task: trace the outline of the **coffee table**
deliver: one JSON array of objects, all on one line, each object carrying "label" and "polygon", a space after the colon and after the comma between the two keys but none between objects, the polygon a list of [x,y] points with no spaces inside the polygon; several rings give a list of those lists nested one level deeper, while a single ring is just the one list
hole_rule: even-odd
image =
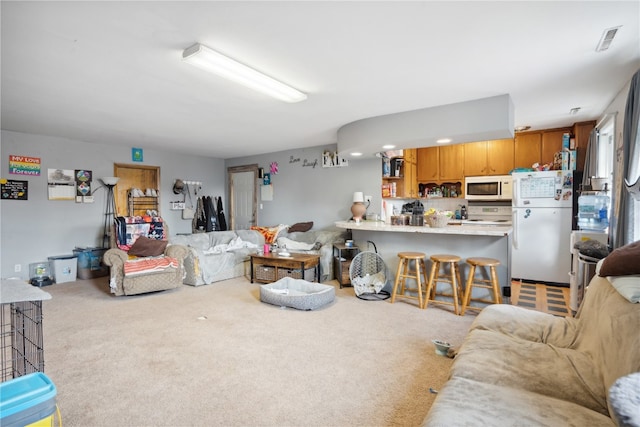
[{"label": "coffee table", "polygon": [[320,275],[320,256],[314,254],[292,253],[287,258],[274,253],[268,254],[250,254],[251,270],[251,282],[270,283],[285,277],[289,277],[318,282]]}]

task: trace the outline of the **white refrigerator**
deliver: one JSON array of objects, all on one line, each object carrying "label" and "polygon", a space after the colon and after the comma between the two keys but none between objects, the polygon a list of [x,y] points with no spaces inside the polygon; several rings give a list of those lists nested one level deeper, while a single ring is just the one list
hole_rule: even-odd
[{"label": "white refrigerator", "polygon": [[573,171],[544,171],[542,172],[513,172],[513,196],[512,200],[513,214],[512,258],[511,271],[512,278],[545,283],[568,284],[571,265],[570,239],[572,227],[573,185]]}]

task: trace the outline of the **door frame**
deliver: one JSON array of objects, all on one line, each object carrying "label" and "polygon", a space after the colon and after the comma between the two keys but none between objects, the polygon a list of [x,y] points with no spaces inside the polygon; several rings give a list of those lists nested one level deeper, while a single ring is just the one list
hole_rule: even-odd
[{"label": "door frame", "polygon": [[254,176],[254,191],[252,205],[252,216],[254,219],[254,225],[257,225],[258,221],[258,212],[257,207],[258,199],[258,176],[259,168],[258,164],[251,164],[249,165],[245,165],[229,167],[227,169],[228,195],[229,199],[228,203],[229,209],[229,214],[230,230],[235,230],[236,228],[234,212],[235,208],[234,204],[233,189],[233,181],[232,177],[234,173],[238,173],[253,172]]}]

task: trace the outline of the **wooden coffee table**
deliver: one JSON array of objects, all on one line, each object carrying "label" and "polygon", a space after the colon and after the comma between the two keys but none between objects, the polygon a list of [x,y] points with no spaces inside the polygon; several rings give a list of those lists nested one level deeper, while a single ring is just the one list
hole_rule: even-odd
[{"label": "wooden coffee table", "polygon": [[284,277],[291,277],[304,280],[318,282],[320,275],[320,256],[315,254],[291,253],[289,257],[283,257],[273,253],[260,255],[256,254],[250,254],[251,267],[251,282],[270,283],[278,280]]}]

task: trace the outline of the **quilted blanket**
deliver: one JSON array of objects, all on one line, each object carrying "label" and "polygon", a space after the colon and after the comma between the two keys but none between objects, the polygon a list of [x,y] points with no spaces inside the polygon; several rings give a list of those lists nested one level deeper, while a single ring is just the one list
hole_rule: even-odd
[{"label": "quilted blanket", "polygon": [[177,269],[179,265],[178,260],[174,258],[165,256],[159,257],[147,257],[126,261],[124,264],[124,272],[125,276],[131,276],[156,272],[162,272],[168,269]]}]

